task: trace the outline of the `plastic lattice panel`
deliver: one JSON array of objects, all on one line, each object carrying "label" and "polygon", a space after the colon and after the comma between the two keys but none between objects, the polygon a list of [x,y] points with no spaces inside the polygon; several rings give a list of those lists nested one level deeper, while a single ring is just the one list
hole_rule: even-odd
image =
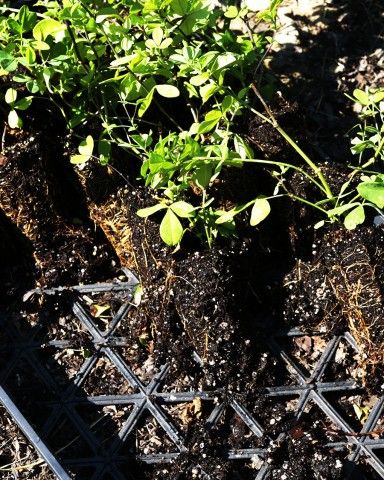
[{"label": "plastic lattice panel", "polygon": [[[163,365],[144,380],[121,354],[119,349],[126,344],[124,337],[119,335],[119,328],[132,306],[132,298],[138,280],[127,271],[127,281],[56,289],[34,292],[57,299],[58,305],[62,294],[71,294],[71,314],[53,319],[41,311],[25,331],[15,319],[1,318],[0,356],[2,360],[0,368],[0,401],[41,456],[59,479],[80,478],[101,479],[106,478],[125,479],[130,462],[140,461],[149,464],[167,464],[188,451],[182,431],[169,413],[169,408],[198,400],[211,406],[205,424],[207,430],[215,428],[230,408],[256,439],[267,440],[259,445],[268,445],[269,439],[259,420],[237,399],[222,401],[217,391],[193,391],[185,385],[183,391],[164,389],[170,369],[169,365]],[[287,333],[266,338],[270,353],[285,371],[286,384],[266,387],[257,394],[272,401],[285,401],[295,397],[294,417],[299,420],[309,405],[316,405],[342,435],[341,440],[329,442],[327,448],[345,451],[350,469],[346,475],[352,475],[354,467],[361,459],[370,465],[378,478],[384,478],[384,440],[381,434],[384,405],[384,397],[377,399],[359,432],[335,406],[332,395],[353,393],[359,388],[352,379],[333,379],[326,373],[334,364],[340,344],[356,352],[357,346],[349,334],[334,337],[326,343],[312,365],[303,366],[287,346],[287,342],[310,337],[292,329]],[[220,452],[226,460],[257,460],[257,467],[252,478],[259,480],[268,478],[271,469],[266,448],[228,448]],[[156,429],[162,429],[166,439],[165,452],[148,449],[138,441],[138,433],[145,427],[156,438]],[[106,295],[113,308],[108,307],[108,315],[103,315],[104,306],[89,302],[97,312],[91,313],[80,299]],[[104,379],[103,385],[108,385],[113,371],[114,384],[101,391],[97,391],[98,379]],[[201,478],[211,479],[198,464]],[[281,442],[288,433],[280,433]],[[94,389],[87,390],[90,382]]]}]

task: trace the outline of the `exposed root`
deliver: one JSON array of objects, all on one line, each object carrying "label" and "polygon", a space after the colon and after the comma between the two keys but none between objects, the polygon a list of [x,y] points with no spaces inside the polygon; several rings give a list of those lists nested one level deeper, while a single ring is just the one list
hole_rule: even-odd
[{"label": "exposed root", "polygon": [[[332,274],[328,280],[341,309],[341,313],[348,323],[349,329],[359,348],[358,360],[361,368],[363,385],[365,383],[368,367],[373,368],[384,360],[384,355],[382,342],[377,342],[374,333],[376,325],[380,321],[382,313],[382,297],[377,282],[374,269],[371,265],[371,259],[364,246],[360,245],[351,247],[345,253],[339,265],[332,266]],[[349,263],[352,259],[353,263]]]},{"label": "exposed root", "polygon": [[120,196],[113,196],[106,202],[100,206],[93,204],[89,204],[89,212],[92,219],[103,231],[106,237],[113,247],[120,261],[122,266],[137,270],[137,264],[131,241],[131,231],[127,214],[126,208],[122,208]]}]

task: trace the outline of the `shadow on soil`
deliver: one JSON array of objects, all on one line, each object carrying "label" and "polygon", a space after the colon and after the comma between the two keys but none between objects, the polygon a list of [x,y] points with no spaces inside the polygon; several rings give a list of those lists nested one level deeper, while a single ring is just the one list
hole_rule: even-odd
[{"label": "shadow on soil", "polygon": [[292,5],[292,14],[287,15],[293,19],[293,26],[298,31],[299,45],[287,44],[274,54],[270,66],[271,70],[286,85],[284,94],[289,99],[299,101],[306,118],[306,126],[311,135],[311,142],[315,140],[314,153],[324,160],[331,160],[344,163],[349,154],[349,140],[345,135],[356,122],[356,115],[352,110],[352,103],[344,94],[352,95],[353,89],[384,85],[383,65],[384,53],[382,46],[384,27],[384,14],[382,2],[378,0],[331,0],[314,7],[311,15],[303,15],[295,14],[295,5]]}]

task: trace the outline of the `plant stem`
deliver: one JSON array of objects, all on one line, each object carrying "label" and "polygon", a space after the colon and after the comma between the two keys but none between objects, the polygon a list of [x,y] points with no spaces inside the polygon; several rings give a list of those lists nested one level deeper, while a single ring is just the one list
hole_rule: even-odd
[{"label": "plant stem", "polygon": [[252,82],[251,87],[255,94],[258,98],[262,104],[268,114],[270,118],[268,118],[264,115],[259,112],[255,109],[251,107],[251,111],[270,124],[274,127],[287,142],[302,158],[307,164],[314,172],[318,178],[323,188],[322,189],[328,198],[330,199],[334,198],[331,190],[329,185],[324,176],[321,170],[305,153],[289,135],[279,124],[276,119],[272,112],[264,100],[253,82]]},{"label": "plant stem", "polygon": [[[300,167],[288,163],[271,160],[259,159],[242,159],[238,158],[240,159],[236,159],[236,163],[239,164],[239,162],[244,163],[255,163],[260,164],[280,166],[290,168],[297,171],[304,176],[310,180],[310,182],[317,186],[320,190],[325,192],[323,185],[319,182],[307,172]],[[222,157],[194,157],[194,160],[208,161],[214,161],[218,162],[222,161]],[[334,200],[334,196],[330,197],[327,196],[327,200]],[[225,161],[226,165],[231,165],[231,161]]]},{"label": "plant stem", "polygon": [[384,134],[379,144],[376,149],[374,154],[373,159],[375,161],[381,152],[384,146]]}]

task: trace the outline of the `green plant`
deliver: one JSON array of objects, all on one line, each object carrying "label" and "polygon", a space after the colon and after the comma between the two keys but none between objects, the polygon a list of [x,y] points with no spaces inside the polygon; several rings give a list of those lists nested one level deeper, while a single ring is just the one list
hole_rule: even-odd
[{"label": "green plant", "polygon": [[[164,209],[165,214],[159,230],[163,240],[170,245],[179,244],[185,229],[194,229],[198,235],[205,235],[209,243],[219,234],[234,234],[233,216],[224,213],[209,191],[225,167],[240,167],[244,160],[253,158],[253,153],[242,137],[235,132],[236,119],[250,106],[250,83],[253,71],[262,59],[271,41],[270,30],[275,28],[276,10],[280,0],[272,0],[268,10],[256,14],[249,11],[246,1],[242,7],[214,8],[208,0],[124,0],[111,2],[63,0],[62,3],[39,1],[40,13],[31,12],[25,5],[19,10],[2,7],[4,14],[0,19],[0,75],[10,76],[15,86],[5,98],[11,108],[9,123],[14,127],[22,127],[22,122],[15,109],[28,104],[34,96],[53,102],[61,111],[71,129],[95,120],[99,121],[100,133],[91,132],[80,144],[78,154],[72,156],[71,162],[77,165],[98,157],[104,165],[110,161],[113,144],[142,160],[141,174],[146,184],[154,190],[158,203],[153,209],[139,212],[141,216]],[[269,25],[262,33],[252,33],[247,23],[249,15]],[[244,24],[244,33],[233,31],[230,24],[235,20]],[[15,91],[27,96],[16,103]],[[179,205],[191,205],[188,215]],[[190,203],[191,190],[198,192]]]},{"label": "green plant", "polygon": [[8,123],[11,128],[20,128],[24,125],[18,113],[17,110],[25,110],[31,105],[33,97],[29,96],[23,98],[17,101],[18,95],[18,91],[13,88],[8,88],[5,94],[4,98],[5,102],[9,105],[11,109],[8,114],[8,120],[7,118]]},{"label": "green plant", "polygon": [[362,108],[359,116],[361,121],[356,127],[356,136],[351,140],[352,147],[351,152],[359,156],[359,165],[365,168],[379,160],[384,160],[384,89],[375,89],[364,91],[357,88],[353,93],[353,97],[349,97]]},{"label": "green plant", "polygon": [[[104,165],[110,161],[114,145],[142,161],[140,172],[145,184],[153,190],[156,204],[137,213],[142,217],[163,213],[159,234],[168,245],[174,246],[179,244],[186,230],[193,230],[210,244],[219,235],[235,235],[235,217],[248,209],[250,224],[255,226],[265,219],[270,211],[270,199],[285,195],[315,207],[333,222],[346,213],[346,224],[358,223],[361,217],[360,203],[348,200],[348,192],[334,196],[321,169],[280,126],[264,101],[253,81],[253,72],[265,56],[272,41],[271,31],[276,28],[276,13],[280,0],[272,0],[268,9],[257,14],[250,11],[251,0],[240,7],[214,8],[210,2],[202,0],[123,0],[111,2],[64,0],[60,3],[38,1],[42,13],[31,12],[25,5],[19,10],[1,7],[5,13],[0,19],[0,75],[11,77],[14,86],[5,92],[5,100],[11,109],[7,120],[14,129],[23,125],[17,110],[27,109],[34,97],[52,102],[59,108],[71,129],[96,121],[100,127],[81,140],[78,151],[71,159],[72,164],[82,164],[96,157]],[[236,204],[226,212],[212,193],[224,168],[239,168],[245,163],[269,166],[277,186],[272,195],[266,196],[261,192],[245,204]],[[304,162],[303,167],[271,160],[255,159],[252,150],[235,128],[240,116],[249,110],[276,129]],[[321,198],[316,201],[296,196],[285,187],[285,179],[290,170],[296,170],[318,189]],[[249,16],[264,23],[265,28],[253,34],[247,22]],[[265,114],[252,107],[255,94],[264,107]],[[232,30],[233,21],[244,24],[243,34]]]},{"label": "green plant", "polygon": [[[380,172],[382,167],[377,163],[384,159],[384,89],[368,89],[364,91],[356,88],[353,93],[353,97],[349,97],[354,103],[360,106],[360,121],[355,128],[357,134],[351,141],[351,150],[358,158],[358,165],[351,165],[351,172],[348,179],[341,188],[337,196],[335,206],[327,212],[329,217],[335,219],[342,217],[346,229],[353,229],[364,222],[366,217],[365,208],[372,208],[381,213],[379,209],[384,208],[384,177]],[[355,188],[350,187],[355,183],[358,176],[360,181]]]}]

